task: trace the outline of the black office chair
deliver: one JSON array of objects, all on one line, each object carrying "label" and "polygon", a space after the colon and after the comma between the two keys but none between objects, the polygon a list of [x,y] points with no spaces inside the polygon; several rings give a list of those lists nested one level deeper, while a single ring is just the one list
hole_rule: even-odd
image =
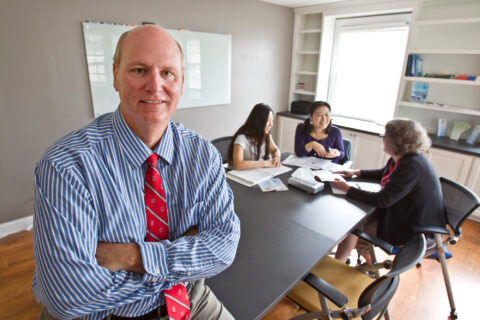
[{"label": "black office chair", "polygon": [[329,256],[325,258],[311,270],[309,274],[287,295],[290,298],[306,310],[311,312],[293,318],[290,320],[323,319],[330,319],[334,318],[349,319],[360,317],[364,320],[375,319],[381,319],[384,315],[388,306],[398,287],[400,274],[414,266],[424,255],[426,248],[426,241],[423,234],[417,234],[401,248],[391,265],[390,271],[378,279],[373,279],[352,267]]},{"label": "black office chair", "polygon": [[343,144],[345,153],[345,157],[338,163],[348,168],[350,168],[351,167],[353,163],[350,159],[351,159],[351,152],[352,144],[351,140],[343,138]]},{"label": "black office chair", "polygon": [[211,140],[211,142],[217,149],[220,153],[222,158],[222,163],[226,163],[228,158],[227,151],[228,153],[228,147],[230,142],[232,138],[232,136],[224,136],[226,137],[222,137]]},{"label": "black office chair", "polygon": [[[461,236],[461,227],[464,222],[480,205],[480,198],[474,192],[462,185],[456,182],[440,176],[440,180],[444,202],[446,209],[448,224],[453,233],[451,233],[447,228],[429,227],[415,228],[415,231],[434,234],[435,246],[428,249],[425,255],[426,258],[435,255],[437,260],[441,265],[445,284],[449,300],[451,310],[449,319],[458,319],[456,309],[445,257],[445,251],[449,245],[455,245]],[[447,237],[443,239],[445,234]]]},{"label": "black office chair", "polygon": [[[413,226],[414,231],[427,234],[433,234],[435,242],[427,248],[424,258],[429,258],[433,257],[439,261],[441,265],[445,284],[449,300],[451,310],[449,319],[458,319],[446,261],[445,252],[448,252],[447,245],[455,245],[461,236],[461,226],[466,219],[480,206],[480,199],[473,191],[458,183],[444,177],[440,177],[443,199],[445,204],[448,224],[452,231],[452,234],[447,228],[431,227],[425,226],[421,227]],[[374,243],[378,240],[360,231],[356,230],[352,232],[362,238],[367,239],[370,243]],[[395,254],[396,248],[382,241],[381,246],[383,250],[390,254]],[[380,266],[376,261],[376,257],[374,247],[369,245],[369,249],[376,269]],[[372,270],[372,266],[361,266],[356,269],[363,271]],[[419,262],[417,266],[422,266]],[[444,236],[447,236],[444,240]]]}]

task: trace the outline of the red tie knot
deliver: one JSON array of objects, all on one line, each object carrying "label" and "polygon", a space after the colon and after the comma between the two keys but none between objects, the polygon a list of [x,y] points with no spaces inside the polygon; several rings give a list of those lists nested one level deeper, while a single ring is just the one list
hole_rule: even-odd
[{"label": "red tie knot", "polygon": [[157,164],[157,155],[154,153],[148,157],[146,161],[148,162],[146,163],[156,168]]}]

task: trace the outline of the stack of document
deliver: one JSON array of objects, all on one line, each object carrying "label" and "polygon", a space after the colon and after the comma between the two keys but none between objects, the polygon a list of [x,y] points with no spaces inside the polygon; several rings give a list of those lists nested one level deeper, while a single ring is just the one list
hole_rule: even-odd
[{"label": "stack of document", "polygon": [[247,170],[234,170],[227,172],[226,176],[230,179],[247,186],[252,186],[262,182],[270,179],[285,172],[292,170],[291,168],[284,166],[272,168],[263,168]]},{"label": "stack of document", "polygon": [[299,168],[294,171],[288,181],[289,184],[314,194],[323,190],[324,188],[324,183],[315,180],[315,176],[312,171],[308,168]]},{"label": "stack of document", "polygon": [[316,157],[299,157],[295,155],[291,155],[283,161],[283,164],[292,165],[300,167],[306,167],[314,170],[323,169],[332,171],[336,171],[345,170],[345,167],[339,164],[333,163],[332,160],[318,158]]}]

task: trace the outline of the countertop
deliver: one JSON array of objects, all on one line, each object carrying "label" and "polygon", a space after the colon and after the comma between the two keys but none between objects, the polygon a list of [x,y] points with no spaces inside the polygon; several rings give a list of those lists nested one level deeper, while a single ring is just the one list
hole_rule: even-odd
[{"label": "countertop", "polygon": [[[477,142],[473,145],[467,144],[465,140],[460,140],[458,141],[452,140],[448,137],[439,137],[434,134],[429,134],[432,141],[432,146],[436,148],[444,149],[448,150],[476,156],[480,156],[480,143]],[[332,117],[333,124],[341,128],[376,135],[384,133],[384,125],[372,122],[353,119],[342,117]],[[279,112],[277,115],[298,119],[303,120],[308,119],[307,115],[288,112]]]}]

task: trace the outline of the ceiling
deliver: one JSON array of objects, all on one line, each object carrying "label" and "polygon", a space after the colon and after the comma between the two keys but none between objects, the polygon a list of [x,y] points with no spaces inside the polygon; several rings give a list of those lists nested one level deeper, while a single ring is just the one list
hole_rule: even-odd
[{"label": "ceiling", "polygon": [[341,2],[352,1],[350,0],[259,0],[261,1],[279,5],[293,8],[298,7],[321,4],[336,3]]}]

